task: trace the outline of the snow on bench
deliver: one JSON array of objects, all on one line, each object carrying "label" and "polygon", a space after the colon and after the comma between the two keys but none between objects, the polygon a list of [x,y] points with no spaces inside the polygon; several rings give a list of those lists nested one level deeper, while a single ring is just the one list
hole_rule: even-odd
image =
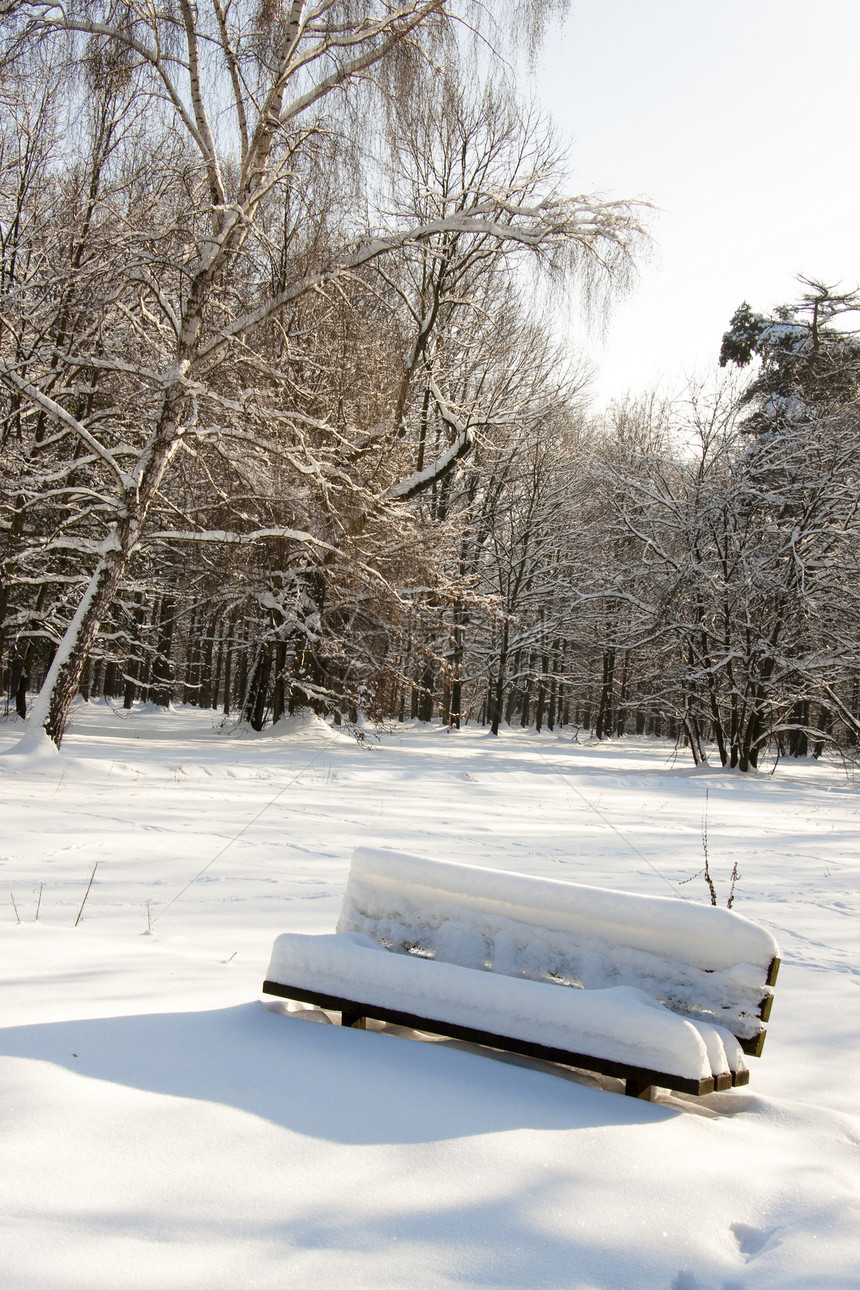
[{"label": "snow on bench", "polygon": [[656,1086],[699,1095],[749,1082],[743,1054],[760,1055],[779,961],[776,942],[766,930],[731,911],[669,898],[649,897],[360,847],[355,851],[336,935],[284,934],[276,939],[263,992],[341,1012],[342,1025],[361,1025],[370,1018],[542,1058],[623,1079],[627,1094],[648,1098]]}]

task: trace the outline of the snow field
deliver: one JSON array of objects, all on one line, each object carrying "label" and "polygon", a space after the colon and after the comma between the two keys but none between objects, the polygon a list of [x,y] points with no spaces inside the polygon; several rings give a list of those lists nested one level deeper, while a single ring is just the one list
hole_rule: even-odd
[{"label": "snow field", "polygon": [[[14,893],[0,916],[0,1213],[0,1281],[11,1290],[280,1287],[517,1287],[552,1290],[856,1290],[860,1277],[860,1123],[856,1115],[859,1048],[858,791],[840,766],[783,763],[771,778],[694,770],[654,740],[579,746],[565,737],[406,728],[365,749],[317,722],[254,738],[217,731],[207,713],[114,713],[102,704],[79,707],[61,756],[28,765],[0,757],[0,895]],[[736,909],[772,930],[784,955],[764,1058],[751,1064],[751,1087],[694,1101],[665,1095],[654,1105],[610,1095],[587,1076],[551,1072],[539,1063],[481,1055],[450,1041],[423,1042],[328,1025],[322,1013],[258,1001],[272,942],[283,931],[322,934],[335,929],[352,848],[364,844],[655,895],[706,896],[702,879],[677,887],[701,867],[701,815],[708,787],[711,866],[722,898],[734,857],[742,862]],[[99,865],[80,925],[72,928],[94,863]],[[0,728],[0,750],[14,745],[15,727]]]}]

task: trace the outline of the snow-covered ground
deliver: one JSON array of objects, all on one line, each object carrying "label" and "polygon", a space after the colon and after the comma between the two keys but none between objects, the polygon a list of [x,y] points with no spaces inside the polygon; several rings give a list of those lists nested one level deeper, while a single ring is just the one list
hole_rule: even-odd
[{"label": "snow-covered ground", "polygon": [[[860,785],[838,763],[792,762],[753,776],[693,768],[666,745],[646,738],[595,745],[556,735],[408,727],[363,743],[313,720],[259,735],[219,730],[211,715],[191,710],[117,712],[95,703],[79,706],[60,756],[0,756],[0,1114],[0,1284],[4,1290],[168,1290],[492,1287],[554,1290],[855,1290],[860,1286],[860,860]],[[747,1088],[696,1100],[664,1094],[652,1105],[607,1092],[613,1084],[452,1043],[341,1029],[312,1008],[295,1015],[258,995],[274,938],[281,931],[333,931],[353,847],[361,844],[638,892],[706,899],[702,866],[701,824],[707,789],[709,856],[722,902],[734,859],[742,870],[735,908],[773,931],[784,956],[766,1048]],[[0,755],[15,746],[21,727],[0,725]],[[97,871],[77,929],[73,926],[95,864]]]}]

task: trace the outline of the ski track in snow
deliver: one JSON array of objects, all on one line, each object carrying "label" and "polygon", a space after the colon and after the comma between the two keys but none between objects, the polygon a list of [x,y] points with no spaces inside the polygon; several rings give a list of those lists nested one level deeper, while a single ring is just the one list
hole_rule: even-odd
[{"label": "ski track in snow", "polygon": [[[101,703],[78,706],[59,758],[5,758],[22,727],[1,724],[0,961],[0,1269],[2,1290],[240,1290],[244,1286],[438,1290],[447,1286],[555,1290],[856,1290],[860,1282],[860,1119],[856,1116],[860,1049],[860,788],[839,764],[808,760],[749,776],[692,766],[669,746],[648,738],[583,744],[562,733],[460,731],[411,724],[358,745],[347,733],[312,720],[253,736],[196,710],[119,712]],[[352,849],[359,844],[640,892],[704,902],[702,827],[706,788],[709,864],[722,902],[735,859],[742,871],[734,908],[774,931],[784,957],[763,1060],[753,1064],[750,1088],[696,1100],[664,1094],[652,1105],[613,1095],[611,1082],[449,1041],[342,1030],[317,1010],[260,1000],[259,989],[275,934],[334,930]],[[96,873],[78,928],[73,928],[95,863]]]}]

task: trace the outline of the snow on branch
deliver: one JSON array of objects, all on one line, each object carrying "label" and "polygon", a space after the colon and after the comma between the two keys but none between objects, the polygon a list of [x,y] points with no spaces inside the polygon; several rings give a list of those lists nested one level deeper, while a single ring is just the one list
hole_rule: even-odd
[{"label": "snow on branch", "polygon": [[238,545],[249,544],[267,539],[283,539],[317,546],[325,550],[336,553],[337,548],[305,531],[282,528],[265,528],[243,533],[233,532],[225,530],[161,530],[146,534],[144,540],[149,541],[158,540],[200,542]]},{"label": "snow on branch", "polygon": [[473,442],[472,431],[461,423],[448,404],[435,381],[431,377],[430,386],[442,420],[454,431],[455,437],[451,445],[433,462],[422,470],[414,473],[405,480],[393,486],[388,490],[387,497],[392,500],[407,500],[439,480],[450,471],[456,462],[470,450]]},{"label": "snow on branch", "polygon": [[198,362],[206,360],[224,346],[303,296],[357,270],[387,254],[407,246],[425,243],[445,233],[477,234],[533,249],[575,250],[600,267],[609,271],[609,251],[627,257],[631,240],[641,232],[631,205],[621,202],[598,202],[586,197],[563,198],[554,197],[536,205],[515,205],[498,195],[451,215],[414,225],[368,240],[320,273],[308,275],[234,320],[207,344],[200,347]]},{"label": "snow on branch", "polygon": [[109,466],[124,489],[134,484],[131,478],[119,465],[111,452],[92,435],[80,421],[54,400],[17,374],[14,369],[0,362],[0,375],[9,381],[21,392],[70,429],[102,460]]}]

